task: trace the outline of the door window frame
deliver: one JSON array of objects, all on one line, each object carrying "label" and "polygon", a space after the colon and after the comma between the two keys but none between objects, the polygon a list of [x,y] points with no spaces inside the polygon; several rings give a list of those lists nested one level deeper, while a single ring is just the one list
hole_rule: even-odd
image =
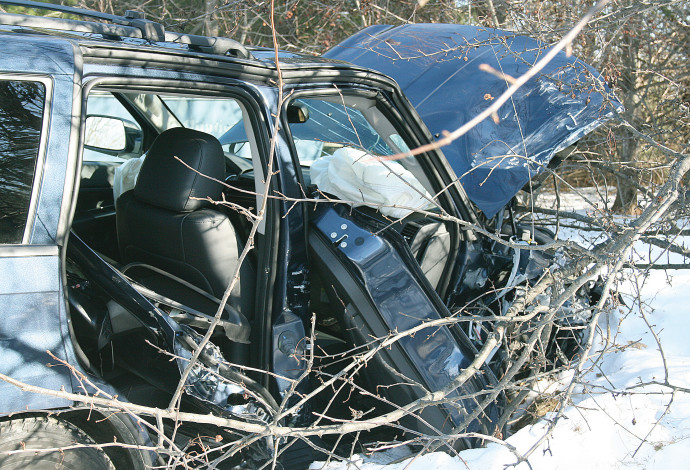
[{"label": "door window frame", "polygon": [[44,101],[41,128],[37,154],[34,165],[34,172],[31,185],[31,193],[22,238],[19,243],[0,244],[0,246],[7,246],[26,245],[30,243],[31,235],[36,215],[40,190],[40,183],[42,180],[44,164],[46,156],[52,105],[53,92],[54,86],[52,78],[49,76],[41,75],[8,73],[0,73],[0,80],[7,81],[19,81],[41,83],[44,88]]}]

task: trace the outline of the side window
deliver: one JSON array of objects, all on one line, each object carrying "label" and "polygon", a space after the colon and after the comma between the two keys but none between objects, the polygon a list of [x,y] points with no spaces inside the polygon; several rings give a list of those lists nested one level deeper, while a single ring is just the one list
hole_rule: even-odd
[{"label": "side window", "polygon": [[45,87],[42,83],[28,81],[0,80],[0,244],[21,244],[26,225],[31,197],[32,186],[39,149],[45,98]]},{"label": "side window", "polygon": [[87,107],[86,141],[83,156],[83,160],[87,162],[102,162],[121,163],[128,159],[141,156],[142,150],[143,133],[139,125],[131,114],[110,92],[95,90],[88,96]]},{"label": "side window", "polygon": [[230,129],[242,121],[242,111],[238,102],[231,98],[211,98],[176,96],[163,96],[162,98],[167,106],[181,123],[185,127],[204,132],[219,138]]},{"label": "side window", "polygon": [[242,168],[246,167],[237,157],[249,161],[253,160],[246,129],[242,109],[238,101],[229,98],[225,99],[177,97],[169,96],[163,98],[167,106],[184,127],[195,129],[210,134],[219,139],[227,157]]}]

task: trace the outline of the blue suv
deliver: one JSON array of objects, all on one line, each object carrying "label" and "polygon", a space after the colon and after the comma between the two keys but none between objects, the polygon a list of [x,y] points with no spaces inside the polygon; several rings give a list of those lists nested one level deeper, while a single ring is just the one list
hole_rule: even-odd
[{"label": "blue suv", "polygon": [[[476,372],[460,380],[492,331],[492,318],[509,305],[512,290],[538,277],[553,261],[552,255],[496,243],[496,238],[527,243],[548,243],[549,231],[532,231],[515,223],[508,200],[537,172],[514,159],[489,170],[477,163],[479,183],[459,179],[467,162],[480,157],[481,139],[498,137],[483,131],[453,149],[412,154],[410,150],[430,143],[465,113],[477,108],[439,94],[435,83],[455,74],[427,64],[387,60],[370,40],[391,45],[429,35],[458,34],[459,26],[413,25],[402,29],[377,27],[317,58],[281,52],[260,48],[249,49],[233,40],[173,33],[133,12],[120,16],[26,1],[1,1],[6,4],[55,10],[83,20],[0,13],[0,312],[0,466],[54,468],[55,461],[78,468],[143,468],[174,462],[177,448],[191,466],[210,462],[250,466],[273,455],[273,445],[282,444],[282,464],[291,469],[312,459],[311,447],[268,436],[245,451],[247,432],[229,426],[174,419],[174,410],[218,417],[253,426],[316,426],[324,414],[336,420],[404,411],[375,436],[436,436],[471,432],[492,435],[503,433],[502,394],[495,386],[507,348],[498,348]],[[601,102],[545,86],[525,99],[546,101],[544,93],[564,94],[558,111],[535,108],[538,167],[604,120]],[[70,446],[84,444],[63,454],[9,451]],[[573,334],[552,346],[561,352],[578,348]],[[481,444],[477,438],[459,436],[451,446],[459,448]],[[424,401],[441,390],[445,398],[426,407]],[[574,126],[567,122],[577,106],[583,109]],[[595,73],[574,59],[561,59],[566,63]],[[390,75],[409,86],[409,99]],[[315,445],[330,445],[327,429]],[[580,296],[585,311],[589,293]]]}]

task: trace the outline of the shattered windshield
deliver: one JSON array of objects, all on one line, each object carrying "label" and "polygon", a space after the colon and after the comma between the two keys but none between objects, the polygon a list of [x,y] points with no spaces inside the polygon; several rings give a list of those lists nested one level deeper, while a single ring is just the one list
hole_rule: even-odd
[{"label": "shattered windshield", "polygon": [[397,128],[377,106],[376,100],[357,95],[335,94],[294,99],[287,107],[287,119],[295,150],[305,181],[316,186],[320,192],[333,195],[356,206],[367,206],[377,209],[387,216],[399,218],[408,215],[415,210],[429,210],[436,206],[432,196],[433,190],[416,157],[404,154],[410,150]]},{"label": "shattered windshield", "polygon": [[384,156],[404,152],[409,150],[400,139],[396,139],[398,145],[389,139],[395,132],[379,133],[366,118],[361,111],[353,106],[346,106],[341,103],[335,103],[320,99],[298,99],[292,105],[303,105],[309,115],[305,122],[291,124],[290,128],[298,153],[300,164],[307,165],[325,154],[330,154],[338,148],[346,146],[359,148],[373,155]]}]

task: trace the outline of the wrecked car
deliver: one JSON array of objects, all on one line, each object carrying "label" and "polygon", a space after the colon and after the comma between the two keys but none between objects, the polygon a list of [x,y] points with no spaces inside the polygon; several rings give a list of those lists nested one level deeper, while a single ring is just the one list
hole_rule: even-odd
[{"label": "wrecked car", "polygon": [[[535,276],[553,260],[499,244],[474,229],[543,242],[549,237],[511,224],[509,200],[536,172],[527,156],[543,167],[555,153],[601,123],[607,113],[598,94],[572,84],[573,73],[594,87],[603,86],[592,69],[565,55],[499,117],[502,124],[484,123],[455,146],[414,156],[410,152],[480,109],[486,93],[500,94],[505,81],[488,91],[475,79],[482,48],[463,50],[466,97],[436,87],[453,73],[429,63],[416,81],[402,63],[421,70],[412,60],[391,61],[393,69],[380,73],[356,51],[376,52],[375,38],[416,50],[428,37],[488,35],[512,52],[496,56],[506,65],[522,53],[515,37],[496,32],[438,25],[396,30],[381,27],[350,39],[321,58],[280,52],[280,82],[273,49],[247,48],[233,40],[173,33],[133,12],[118,16],[56,5],[4,0],[0,3],[40,8],[86,18],[79,20],[1,13],[0,26],[4,53],[0,59],[0,338],[0,413],[0,451],[65,446],[75,442],[88,446],[60,457],[95,468],[147,468],[158,463],[155,444],[161,431],[184,450],[219,448],[214,458],[224,459],[224,445],[243,433],[229,428],[107,411],[77,397],[86,394],[166,411],[179,401],[179,410],[263,424],[307,426],[323,413],[363,414],[372,403],[382,411],[397,409],[447,385],[471,363],[487,332],[471,322],[443,323],[479,296],[494,311],[510,300],[505,291]],[[467,432],[497,434],[500,399],[478,407],[496,382],[498,369],[486,364],[439,404],[397,420],[395,429],[413,436],[449,433],[462,424]],[[348,389],[327,389],[305,400],[336,372],[344,357],[375,350]],[[1,462],[36,465],[47,454],[0,454]],[[280,454],[286,468],[310,461],[291,446]],[[510,141],[506,127],[517,121],[524,132],[519,142]],[[421,331],[382,346],[381,340],[416,327]],[[457,439],[457,449],[479,443],[470,437]],[[424,331],[423,323],[436,321],[433,331]],[[485,161],[502,160],[487,172]],[[123,446],[88,447],[115,441]],[[390,75],[412,93],[408,98]]]}]

